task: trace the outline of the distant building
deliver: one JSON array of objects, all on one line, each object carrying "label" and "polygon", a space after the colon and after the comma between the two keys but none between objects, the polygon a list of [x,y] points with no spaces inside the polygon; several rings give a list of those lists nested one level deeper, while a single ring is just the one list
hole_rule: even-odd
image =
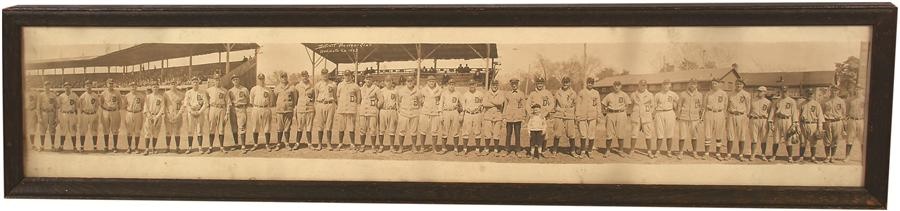
[{"label": "distant building", "polygon": [[713,79],[718,79],[726,82],[726,86],[722,87],[729,90],[736,79],[741,77],[736,70],[729,68],[717,68],[715,69],[703,69],[686,71],[668,72],[647,74],[621,75],[604,78],[595,83],[595,87],[599,90],[601,94],[606,94],[613,91],[612,85],[616,81],[621,82],[625,91],[629,92],[637,90],[637,84],[642,80],[646,80],[648,84],[648,89],[654,92],[660,90],[662,82],[667,79],[672,83],[672,90],[678,92],[686,90],[688,86],[688,82],[692,79],[697,80],[699,91],[705,91],[709,90]]},{"label": "distant building", "polygon": [[684,91],[687,87],[688,83],[691,79],[695,79],[698,83],[698,89],[702,92],[709,91],[712,79],[718,79],[724,82],[723,89],[730,91],[738,78],[743,79],[746,85],[745,88],[749,91],[759,86],[767,86],[772,93],[777,92],[783,84],[789,86],[789,94],[793,96],[801,96],[801,89],[810,88],[821,88],[830,86],[834,81],[834,71],[779,72],[743,73],[730,68],[721,68],[717,69],[706,69],[648,74],[622,75],[609,77],[602,79],[596,83],[595,87],[599,90],[601,94],[606,94],[612,92],[612,84],[616,81],[620,81],[623,85],[623,89],[627,92],[631,92],[637,89],[637,85],[640,80],[647,80],[649,90],[655,92],[661,89],[662,82],[667,79],[672,82],[672,90],[677,92]]},{"label": "distant building", "polygon": [[741,74],[742,78],[748,86],[748,89],[760,86],[767,86],[771,92],[780,91],[780,87],[784,85],[788,86],[788,94],[795,97],[801,96],[801,90],[808,88],[815,88],[817,89],[831,86],[834,82],[835,75],[834,71],[808,71],[806,72],[773,72],[747,73]]}]

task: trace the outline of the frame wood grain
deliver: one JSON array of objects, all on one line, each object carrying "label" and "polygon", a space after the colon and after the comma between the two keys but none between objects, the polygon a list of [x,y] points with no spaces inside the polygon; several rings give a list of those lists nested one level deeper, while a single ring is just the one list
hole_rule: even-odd
[{"label": "frame wood grain", "polygon": [[[594,205],[641,206],[786,207],[843,208],[886,208],[891,121],[891,108],[897,9],[889,3],[860,3],[844,4],[823,3],[819,4],[698,4],[628,5],[575,5],[381,6],[374,5],[358,6],[17,6],[3,9],[3,77],[5,124],[4,142],[5,196],[9,198],[71,198],[201,200],[360,202]],[[24,178],[23,164],[22,87],[22,26],[193,26],[214,27],[237,26],[793,26],[797,25],[866,25],[872,27],[871,74],[868,134],[865,162],[865,186],[860,188],[827,187],[694,186],[674,185],[575,185],[553,184],[477,184],[455,183],[267,181],[183,180],[36,178]]]}]

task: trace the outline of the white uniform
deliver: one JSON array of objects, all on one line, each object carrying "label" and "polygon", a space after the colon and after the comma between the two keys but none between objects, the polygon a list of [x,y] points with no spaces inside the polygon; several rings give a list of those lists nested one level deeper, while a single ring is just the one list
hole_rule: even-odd
[{"label": "white uniform", "polygon": [[98,94],[91,92],[84,92],[80,97],[78,103],[79,111],[79,123],[81,136],[95,136],[99,135],[99,120],[100,100]]},{"label": "white uniform", "polygon": [[200,136],[206,133],[204,126],[206,122],[206,112],[208,108],[208,96],[205,91],[191,89],[185,93],[185,97],[182,110],[186,116],[186,133],[189,135]]},{"label": "white uniform", "polygon": [[[247,124],[248,107],[250,104],[250,92],[247,87],[241,86],[235,86],[228,90],[231,100],[232,98],[232,106],[234,113],[234,119],[232,128],[233,132],[243,136],[246,133],[247,129],[246,130]],[[237,140],[238,136],[233,139]]]},{"label": "white uniform", "polygon": [[249,125],[248,132],[255,133],[264,133],[270,131],[270,123],[272,118],[271,107],[274,101],[273,97],[274,95],[268,88],[258,85],[250,89],[250,106],[252,106],[249,111],[249,115],[247,124]]},{"label": "white uniform", "polygon": [[154,94],[147,95],[146,102],[144,105],[143,111],[145,116],[145,121],[143,127],[143,138],[158,138],[160,133],[160,129],[164,120],[167,103],[164,95],[157,93],[152,93]]},{"label": "white uniform", "polygon": [[125,95],[126,107],[125,123],[127,135],[132,136],[139,136],[142,127],[143,121],[144,115],[143,117],[144,101],[146,100],[144,95],[134,91]]},{"label": "white uniform", "polygon": [[218,87],[208,87],[206,92],[209,97],[208,105],[209,107],[207,118],[209,129],[208,134],[213,135],[220,135],[224,134],[224,129],[226,124],[227,108],[231,103],[230,97],[226,90],[222,88]]},{"label": "white uniform", "polygon": [[77,135],[77,114],[78,109],[77,105],[78,97],[74,92],[67,93],[61,93],[57,99],[59,103],[59,114],[58,118],[59,122],[59,136],[69,136],[73,137]]},{"label": "white uniform", "polygon": [[184,93],[173,88],[165,92],[165,96],[167,103],[166,110],[166,130],[165,134],[168,136],[176,136],[184,134],[184,130],[182,124],[184,122],[185,116],[183,112]]},{"label": "white uniform", "polygon": [[668,91],[664,92],[660,91],[654,95],[655,107],[654,120],[655,118],[656,137],[659,139],[670,139],[674,138],[676,127],[676,116],[674,110],[675,105],[679,102],[679,95],[672,91]]}]

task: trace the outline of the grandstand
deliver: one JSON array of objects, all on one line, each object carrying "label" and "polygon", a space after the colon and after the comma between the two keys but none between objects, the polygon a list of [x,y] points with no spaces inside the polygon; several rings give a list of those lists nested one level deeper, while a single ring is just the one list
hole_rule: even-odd
[{"label": "grandstand", "polygon": [[[37,87],[44,81],[50,82],[51,87],[59,89],[63,83],[68,82],[76,89],[83,87],[85,81],[104,81],[112,78],[117,84],[121,88],[132,82],[144,86],[149,85],[151,81],[156,80],[163,82],[184,82],[193,77],[198,77],[204,80],[217,73],[229,78],[234,75],[240,76],[244,84],[255,85],[256,63],[259,45],[252,43],[214,43],[192,44],[145,43],[95,57],[86,57],[26,62],[25,68],[26,74],[26,85]],[[205,55],[219,53],[219,58],[217,62],[198,64],[193,63],[195,56]],[[235,62],[230,56],[231,52],[253,50],[255,55]],[[169,59],[187,58],[189,64],[181,66],[169,66]],[[225,87],[230,86],[230,81],[223,80]],[[88,72],[89,68],[95,71]],[[225,57],[223,62],[222,53]]]},{"label": "grandstand", "polygon": [[[358,80],[364,77],[371,77],[378,81],[395,80],[401,76],[415,76],[419,84],[419,79],[434,76],[441,78],[445,78],[456,81],[459,86],[473,82],[487,84],[490,79],[496,76],[499,71],[494,60],[498,57],[496,44],[479,43],[459,44],[425,44],[421,43],[407,44],[339,43],[303,43],[306,49],[314,70],[321,62],[328,61],[337,65],[327,77],[339,77],[342,73],[333,70],[344,70],[348,69],[355,72]],[[469,68],[468,65],[455,67],[437,67],[437,60],[452,60],[459,59],[463,60],[478,59],[484,60],[484,66]],[[385,62],[396,62],[399,61],[417,61],[416,67],[386,69],[382,69],[380,63]],[[360,63],[375,63],[375,68],[359,69]],[[427,67],[422,64],[426,60],[432,60],[434,65]],[[351,65],[351,68],[341,68],[341,64]],[[314,79],[317,71],[312,71]]]}]

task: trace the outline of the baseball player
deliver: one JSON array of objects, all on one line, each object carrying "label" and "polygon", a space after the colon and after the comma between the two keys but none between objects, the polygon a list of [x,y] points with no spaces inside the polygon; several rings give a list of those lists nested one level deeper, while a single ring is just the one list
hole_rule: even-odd
[{"label": "baseball player", "polygon": [[578,157],[577,153],[577,148],[575,144],[575,138],[577,129],[575,123],[575,104],[577,95],[571,86],[571,79],[567,77],[563,77],[561,81],[562,85],[560,90],[557,91],[554,96],[555,104],[553,119],[554,137],[553,148],[551,152],[555,157],[559,152],[559,140],[564,134],[569,144],[569,152],[571,156]]},{"label": "baseball player", "polygon": [[151,93],[147,95],[143,110],[145,121],[143,125],[143,136],[146,144],[144,154],[145,155],[152,153],[156,154],[156,147],[160,133],[160,129],[164,120],[166,110],[168,105],[165,97],[159,88],[159,82],[154,82],[151,86]]},{"label": "baseball player", "polygon": [[[313,115],[315,100],[314,90],[309,79],[309,73],[306,71],[302,71],[300,75],[300,82],[294,86],[298,94],[298,101],[294,111],[295,113],[295,118],[293,122],[296,129],[296,145],[292,148],[288,148],[291,150],[300,150],[300,143],[306,143],[308,148],[311,148],[312,144],[312,129]],[[302,142],[305,132],[306,142]]]},{"label": "baseball player", "polygon": [[380,143],[378,152],[382,152],[381,146],[384,146],[385,135],[387,135],[390,142],[390,150],[393,152],[398,153],[400,149],[394,150],[395,142],[395,137],[397,126],[398,115],[397,110],[399,106],[399,97],[396,90],[396,83],[392,81],[391,82],[387,82],[386,87],[379,92],[379,109],[380,107],[379,115]]},{"label": "baseball player", "polygon": [[120,111],[124,104],[123,97],[119,91],[114,89],[115,87],[114,83],[112,79],[108,79],[106,82],[106,88],[100,95],[100,104],[102,109],[100,112],[100,126],[104,134],[104,152],[108,151],[110,145],[109,144],[110,136],[112,136],[113,143],[112,145],[113,153],[117,153],[117,147],[119,131],[118,132],[121,122],[121,113]]},{"label": "baseball player", "polygon": [[468,92],[463,93],[461,105],[464,111],[463,120],[463,126],[461,131],[461,135],[464,140],[463,147],[463,154],[468,154],[468,144],[471,139],[476,139],[476,147],[480,146],[481,137],[480,135],[482,123],[482,113],[484,97],[482,93],[478,90],[478,82],[470,84]]},{"label": "baseball player", "polygon": [[625,157],[624,152],[624,138],[629,136],[629,127],[630,121],[626,113],[626,110],[633,102],[630,96],[622,90],[622,84],[618,80],[613,83],[614,92],[607,95],[601,100],[601,104],[608,120],[606,120],[607,134],[606,145],[607,149],[602,156],[607,157],[612,150],[612,140],[617,139],[619,148],[618,152],[620,156]]},{"label": "baseball player", "polygon": [[352,73],[349,70],[344,72],[343,81],[337,85],[337,104],[336,113],[332,130],[333,136],[337,136],[339,142],[337,149],[341,150],[345,140],[349,139],[350,147],[354,152],[358,152],[354,133],[355,123],[360,96],[360,90],[358,85],[354,81]]},{"label": "baseball player", "polygon": [[216,138],[218,138],[219,148],[223,153],[227,153],[227,150],[224,146],[224,135],[228,108],[232,103],[228,91],[221,87],[220,82],[220,76],[217,74],[211,77],[208,81],[209,87],[205,90],[209,98],[208,103],[207,120],[208,124],[209,146],[205,153],[209,154],[212,153]]},{"label": "baseball player", "polygon": [[[761,143],[761,149],[760,151],[762,155],[760,159],[764,161],[769,161],[765,155],[765,153],[767,146],[767,142],[768,132],[774,129],[774,125],[768,124],[769,116],[771,112],[771,102],[766,98],[767,88],[764,86],[760,86],[757,90],[755,97],[749,108],[750,130],[751,145],[750,152],[750,156],[746,161],[752,161],[756,156],[756,146]],[[743,150],[739,152],[741,154],[739,158],[743,162]]]},{"label": "baseball player", "polygon": [[293,114],[298,98],[298,94],[296,90],[288,84],[288,77],[286,73],[279,73],[279,83],[274,90],[275,106],[273,110],[275,117],[275,127],[277,143],[272,147],[267,146],[269,151],[275,150],[277,151],[281,149],[284,142],[290,140],[290,130],[293,118]]},{"label": "baseball player", "polygon": [[816,158],[816,148],[819,139],[823,136],[824,132],[823,128],[825,121],[825,117],[821,106],[814,96],[816,95],[815,90],[808,90],[807,94],[807,98],[800,109],[800,126],[801,130],[800,153],[799,161],[802,162],[805,158],[806,145],[809,145],[811,154],[810,156],[810,160],[815,163],[819,162]]},{"label": "baseball player", "polygon": [[185,112],[186,118],[185,124],[187,124],[186,131],[188,142],[188,147],[185,154],[190,154],[193,148],[193,139],[195,135],[198,142],[198,152],[202,153],[203,139],[204,130],[203,125],[206,120],[208,107],[209,95],[199,87],[200,81],[198,78],[194,77],[191,81],[191,89],[186,92],[182,110]]},{"label": "baseball player", "polygon": [[[518,157],[518,152],[523,150],[521,147],[521,131],[523,122],[528,114],[529,105],[527,104],[524,92],[519,90],[519,80],[514,78],[509,81],[510,86],[510,90],[504,93],[504,99],[505,101],[502,106],[502,117],[506,125],[506,155],[509,155],[511,152]],[[514,138],[516,142],[510,142]]]},{"label": "baseball player", "polygon": [[728,114],[726,120],[726,133],[727,137],[726,150],[726,155],[725,160],[732,158],[733,143],[737,140],[739,145],[738,158],[739,162],[744,160],[743,155],[745,143],[747,140],[747,130],[749,127],[748,111],[750,107],[752,97],[748,92],[744,90],[744,82],[740,79],[735,82],[733,93],[728,98],[727,110]]},{"label": "baseball player", "polygon": [[841,90],[836,86],[831,86],[831,97],[822,105],[823,109],[823,114],[825,118],[824,129],[825,133],[824,144],[826,155],[826,161],[830,163],[834,163],[834,156],[836,152],[839,139],[847,133],[844,120],[847,115],[848,106],[845,100],[839,96]]},{"label": "baseball player", "polygon": [[853,145],[863,138],[865,130],[864,123],[866,105],[865,94],[862,86],[857,85],[851,93],[851,97],[848,101],[847,124],[848,135],[846,145],[845,157],[839,160],[845,162],[850,159]]},{"label": "baseball player", "polygon": [[78,120],[80,128],[79,132],[81,133],[79,146],[77,151],[84,152],[84,143],[87,136],[91,136],[93,145],[93,150],[97,151],[97,136],[99,132],[98,126],[99,128],[98,112],[100,109],[100,104],[99,95],[93,91],[92,87],[94,86],[93,82],[85,81],[85,87],[86,91],[80,96],[78,102],[77,102],[79,110]]},{"label": "baseball player", "polygon": [[592,88],[596,80],[590,77],[588,77],[585,82],[585,87],[578,93],[575,110],[575,114],[577,121],[577,127],[580,134],[581,154],[589,158],[592,158],[590,154],[593,150],[594,143],[598,129],[598,120],[600,116],[601,105],[600,107],[601,98],[598,92]]},{"label": "baseball player", "polygon": [[492,150],[497,155],[499,155],[499,145],[503,123],[503,118],[501,114],[503,104],[505,101],[503,93],[499,89],[499,81],[493,80],[490,85],[490,89],[484,93],[484,112],[482,116],[483,120],[482,125],[483,131],[481,135],[485,141],[485,147],[486,145],[485,154],[489,154]]},{"label": "baseball player", "polygon": [[170,147],[172,136],[174,136],[175,144],[175,151],[176,153],[180,151],[181,136],[184,134],[182,124],[185,118],[183,106],[185,95],[183,91],[179,87],[177,82],[170,82],[171,88],[163,93],[167,103],[166,109],[165,124],[166,132],[165,130],[166,148],[163,153],[168,153],[171,147]]},{"label": "baseball player", "polygon": [[431,142],[434,153],[441,153],[438,149],[438,141],[437,137],[440,131],[440,125],[441,121],[440,116],[441,108],[440,106],[441,88],[437,86],[437,79],[433,76],[428,76],[426,86],[419,89],[419,93],[421,96],[422,102],[421,111],[419,117],[419,125],[418,129],[420,138],[422,141],[423,149],[425,144]]},{"label": "baseball player", "polygon": [[268,145],[270,138],[270,125],[272,117],[272,112],[271,107],[274,103],[274,95],[269,88],[265,87],[266,83],[265,74],[258,74],[256,84],[250,91],[250,103],[252,107],[249,111],[249,115],[248,120],[249,130],[252,134],[254,145],[249,149],[242,152],[245,154],[250,151],[255,151],[259,146],[259,137],[260,133],[264,133],[266,141],[265,141]]},{"label": "baseball player", "polygon": [[[446,88],[441,95],[441,125],[442,127],[441,132],[443,143],[446,145],[448,138],[453,137],[453,150],[458,156],[461,149],[458,148],[459,144],[459,136],[462,119],[461,110],[462,110],[461,101],[462,93],[456,91],[455,82],[449,79],[447,82]],[[441,151],[447,152],[442,149]]]},{"label": "baseball player", "polygon": [[716,149],[715,153],[718,160],[723,160],[721,155],[722,139],[725,139],[724,135],[726,128],[722,127],[726,125],[724,109],[726,108],[728,101],[727,93],[720,88],[721,81],[715,78],[711,83],[712,90],[707,95],[705,101],[706,117],[702,120],[705,120],[706,134],[704,159],[708,159],[710,150],[711,141],[715,139]]},{"label": "baseball player", "polygon": [[125,153],[137,153],[140,141],[140,132],[142,128],[143,120],[143,116],[144,102],[147,98],[139,91],[136,83],[132,82],[129,84],[130,88],[130,92],[125,95],[126,109],[125,122],[128,147]]},{"label": "baseball player", "polygon": [[[774,135],[775,139],[773,143],[772,151],[772,155],[769,159],[771,162],[775,160],[781,143],[786,143],[789,163],[793,163],[793,139],[796,139],[796,136],[789,136],[790,132],[799,129],[799,105],[796,101],[788,95],[788,86],[782,86],[781,88],[780,99],[775,102],[770,114],[768,122],[774,129]],[[763,147],[763,155],[764,151],[765,147]]]},{"label": "baseball player", "polygon": [[39,134],[39,123],[38,121],[39,117],[38,102],[37,102],[39,95],[38,90],[34,89],[27,89],[27,92],[25,94],[25,98],[26,102],[24,103],[25,109],[25,125],[28,135],[28,139],[30,142],[30,149],[37,151],[37,145],[35,145],[35,137],[38,132]]},{"label": "baseball player", "polygon": [[71,137],[73,149],[77,151],[76,145],[77,139],[76,140],[77,128],[77,116],[78,109],[77,105],[78,97],[75,93],[71,91],[71,85],[67,82],[63,83],[64,92],[59,95],[57,99],[59,103],[59,117],[60,139],[60,143],[58,151],[62,151],[65,145],[66,137]]},{"label": "baseball player", "polygon": [[417,138],[418,116],[420,109],[422,96],[416,88],[416,83],[412,77],[405,80],[406,88],[400,88],[397,92],[399,109],[398,114],[397,135],[399,136],[400,152],[403,152],[404,141],[406,137],[411,137],[412,143],[413,143],[412,148],[418,152],[418,142]]},{"label": "baseball player", "polygon": [[39,130],[41,134],[40,138],[41,140],[41,145],[38,151],[44,151],[45,136],[50,136],[50,148],[51,150],[55,148],[56,127],[58,120],[57,112],[59,108],[59,101],[57,100],[57,96],[54,92],[50,90],[50,86],[49,82],[44,82],[44,91],[38,97],[37,105],[40,112],[38,116],[38,121],[40,126]]},{"label": "baseball player", "polygon": [[378,116],[378,95],[380,88],[374,85],[374,83],[371,77],[366,77],[364,80],[364,84],[360,89],[360,100],[358,109],[358,113],[356,131],[358,133],[361,146],[359,150],[361,152],[365,152],[367,144],[366,143],[367,138],[370,140],[373,151],[377,152],[375,146],[377,130]]},{"label": "baseball player", "polygon": [[638,86],[638,91],[632,94],[632,98],[634,103],[632,106],[631,120],[632,120],[631,148],[628,153],[629,157],[635,150],[635,143],[638,138],[643,138],[646,145],[647,156],[651,158],[655,158],[655,155],[651,153],[653,144],[654,136],[657,131],[654,128],[653,114],[656,107],[654,98],[654,94],[647,89],[647,84],[646,80],[640,80]]},{"label": "baseball player", "polygon": [[233,116],[229,115],[235,119],[231,121],[232,125],[232,132],[233,142],[235,146],[239,146],[242,152],[246,151],[246,138],[247,116],[247,110],[250,102],[250,93],[249,89],[242,85],[239,77],[235,75],[231,77],[231,83],[234,85],[228,91],[231,102],[231,111],[234,115]]},{"label": "baseball player", "polygon": [[692,157],[698,158],[699,145],[697,140],[700,136],[700,125],[703,121],[704,113],[705,110],[702,105],[703,99],[703,94],[699,92],[697,82],[693,79],[691,79],[688,84],[688,90],[681,93],[677,106],[675,107],[679,124],[680,133],[678,158],[680,159],[683,155],[684,149],[684,141],[690,138],[692,146]]},{"label": "baseball player", "polygon": [[[541,113],[544,117],[545,121],[552,113],[555,108],[555,100],[553,94],[549,91],[545,89],[545,79],[541,78],[537,78],[535,81],[535,89],[528,97],[528,102],[530,106],[536,104],[540,105]],[[544,128],[543,133],[545,135],[552,133],[552,128]],[[540,139],[543,140],[540,147],[542,150],[539,151],[543,152],[543,150],[546,146],[546,139]]]},{"label": "baseball player", "polygon": [[315,85],[314,94],[316,99],[314,119],[314,126],[317,132],[318,145],[316,150],[322,150],[323,137],[327,134],[328,138],[327,139],[328,150],[330,151],[334,150],[332,146],[331,135],[334,116],[337,93],[337,84],[328,78],[329,72],[327,69],[322,69],[321,74],[322,76],[320,81]]},{"label": "baseball player", "polygon": [[[654,99],[655,109],[654,116],[656,132],[656,149],[653,153],[653,157],[658,157],[660,153],[660,149],[663,141],[665,141],[667,150],[666,154],[669,158],[673,156],[672,140],[676,129],[676,116],[674,110],[675,106],[679,100],[679,95],[672,91],[671,90],[671,82],[667,79],[662,82],[662,89],[654,95]],[[678,156],[679,160],[682,157]]]}]

